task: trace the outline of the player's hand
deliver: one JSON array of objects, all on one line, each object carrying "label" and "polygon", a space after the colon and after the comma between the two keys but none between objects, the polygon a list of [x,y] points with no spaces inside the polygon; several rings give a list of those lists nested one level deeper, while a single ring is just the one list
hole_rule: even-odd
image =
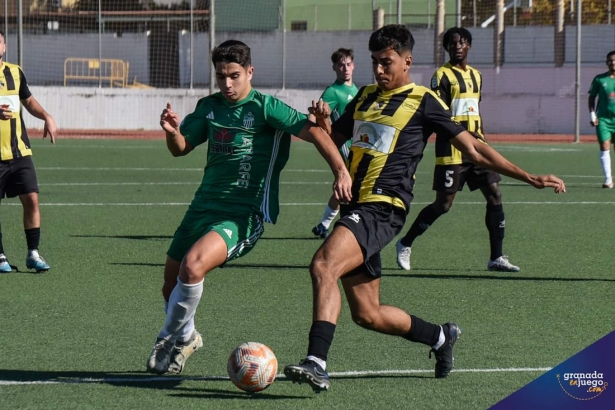
[{"label": "player's hand", "polygon": [[539,189],[550,187],[554,188],[554,193],[562,193],[566,192],[566,188],[564,182],[564,181],[553,175],[539,175],[532,178],[531,185]]},{"label": "player's hand", "polygon": [[331,111],[329,105],[321,99],[317,100],[319,101],[312,100],[312,106],[308,108],[308,112],[314,116],[316,120],[317,125],[326,131],[330,136],[331,132],[330,119]]},{"label": "player's hand", "polygon": [[335,180],[333,184],[333,189],[334,195],[337,200],[341,202],[349,202],[352,198],[351,189],[352,185],[352,181],[348,171],[344,168],[337,173]]},{"label": "player's hand", "polygon": [[50,116],[45,119],[43,138],[44,140],[48,135],[50,138],[50,142],[55,145],[55,141],[57,133],[57,126],[54,120],[51,116]]},{"label": "player's hand", "polygon": [[175,133],[179,129],[180,119],[178,114],[173,111],[170,103],[167,103],[166,108],[162,112],[160,119],[160,124],[163,130],[169,133]]},{"label": "player's hand", "polygon": [[591,121],[590,119],[590,125],[594,127],[598,125],[599,121],[599,120],[597,117],[595,121]]},{"label": "player's hand", "polygon": [[12,118],[13,118],[12,111],[10,110],[10,106],[7,104],[4,104],[0,105],[0,120],[8,120]]}]

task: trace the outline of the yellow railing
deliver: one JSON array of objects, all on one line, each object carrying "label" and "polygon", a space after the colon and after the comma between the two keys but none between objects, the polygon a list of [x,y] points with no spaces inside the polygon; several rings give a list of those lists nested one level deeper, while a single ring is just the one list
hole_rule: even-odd
[{"label": "yellow railing", "polygon": [[129,64],[123,60],[115,59],[76,58],[72,57],[66,59],[64,63],[64,87],[69,80],[86,81],[101,81],[104,85],[108,83],[110,88],[117,87],[126,88],[128,84],[128,76]]}]

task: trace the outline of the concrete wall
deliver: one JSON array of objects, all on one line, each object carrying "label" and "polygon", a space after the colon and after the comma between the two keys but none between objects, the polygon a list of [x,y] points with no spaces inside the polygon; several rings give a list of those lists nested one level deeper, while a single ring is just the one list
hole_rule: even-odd
[{"label": "concrete wall", "polygon": [[[493,69],[483,69],[483,98],[481,107],[486,133],[559,133],[572,134],[574,130],[574,67],[552,68],[513,68]],[[66,87],[33,87],[31,92],[55,118],[60,128],[71,129],[124,130],[159,130],[158,117],[167,102],[171,102],[174,108],[182,117],[192,112],[199,98],[208,94],[206,90],[149,89],[145,90]],[[302,90],[261,88],[260,90],[276,96],[298,110],[305,112],[311,100],[319,97],[321,89]],[[605,70],[602,66],[583,67],[581,87],[582,133],[591,134],[594,130],[588,125],[589,120],[586,108],[586,94],[593,76]],[[412,80],[427,87],[433,71],[432,67],[416,66],[412,69]],[[33,128],[42,128],[43,122],[25,114],[26,126]],[[255,76],[263,75],[256,71]]]}]

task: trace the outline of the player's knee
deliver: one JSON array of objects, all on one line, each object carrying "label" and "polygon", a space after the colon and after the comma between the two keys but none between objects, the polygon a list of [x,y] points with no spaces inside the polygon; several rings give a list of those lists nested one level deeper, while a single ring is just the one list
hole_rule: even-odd
[{"label": "player's knee", "polygon": [[317,286],[326,284],[330,282],[336,282],[338,278],[330,279],[334,277],[333,273],[330,268],[328,262],[318,252],[311,261],[310,268],[310,273],[313,283]]},{"label": "player's knee", "polygon": [[432,205],[436,214],[436,215],[440,216],[445,214],[448,213],[452,206],[452,201],[448,201],[444,202],[436,202]]},{"label": "player's knee", "polygon": [[369,312],[363,311],[358,312],[352,312],[351,316],[354,323],[361,327],[365,328],[370,330],[375,328],[376,320],[376,316]]},{"label": "player's knee", "polygon": [[179,276],[183,283],[191,283],[191,284],[200,282],[204,277],[206,273],[206,269],[205,265],[201,260],[197,259],[188,259],[190,260],[185,260],[181,267]]},{"label": "player's knee", "polygon": [[503,204],[502,203],[502,195],[500,190],[498,189],[494,189],[487,197],[487,204],[491,206],[495,206]]}]

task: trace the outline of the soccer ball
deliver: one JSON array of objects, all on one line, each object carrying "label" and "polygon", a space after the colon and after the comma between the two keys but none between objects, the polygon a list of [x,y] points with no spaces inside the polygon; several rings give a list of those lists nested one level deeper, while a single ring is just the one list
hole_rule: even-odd
[{"label": "soccer ball", "polygon": [[276,376],[278,363],[275,355],[271,349],[263,344],[255,342],[248,342],[242,344],[235,348],[228,359],[227,370],[231,381],[240,389],[247,392],[258,392],[263,390],[273,383]]}]

